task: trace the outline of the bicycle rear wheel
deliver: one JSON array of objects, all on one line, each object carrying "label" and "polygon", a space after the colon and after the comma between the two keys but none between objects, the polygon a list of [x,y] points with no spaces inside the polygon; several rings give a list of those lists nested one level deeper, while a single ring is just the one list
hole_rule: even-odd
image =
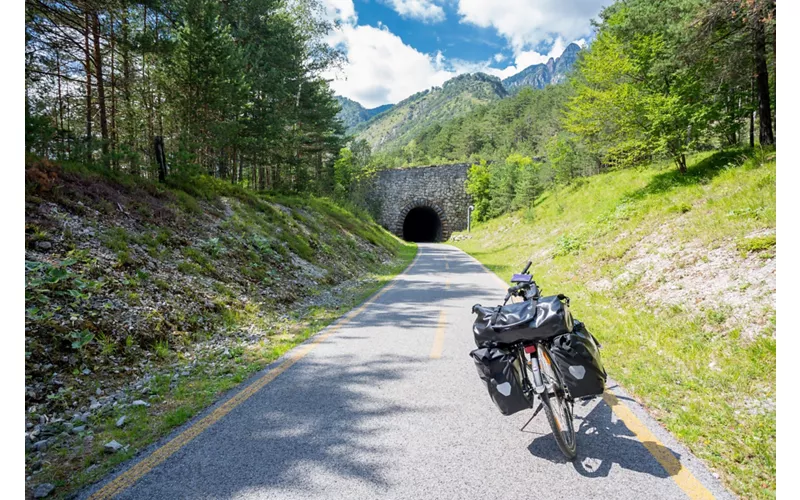
[{"label": "bicycle rear wheel", "polygon": [[576,456],[576,437],[573,422],[572,404],[566,398],[563,380],[557,367],[552,360],[549,350],[541,344],[538,349],[538,359],[546,389],[540,396],[547,419],[559,448],[568,460],[573,460]]}]

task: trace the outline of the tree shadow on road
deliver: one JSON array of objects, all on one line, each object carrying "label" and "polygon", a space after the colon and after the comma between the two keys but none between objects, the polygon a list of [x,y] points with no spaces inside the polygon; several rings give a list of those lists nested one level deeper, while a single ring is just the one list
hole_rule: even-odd
[{"label": "tree shadow on road", "polygon": [[390,459],[397,450],[385,445],[377,445],[375,437],[396,432],[397,418],[404,414],[436,411],[420,403],[399,404],[375,391],[376,387],[387,388],[414,373],[415,365],[425,360],[388,354],[355,364],[347,355],[312,360],[308,358],[295,365],[268,386],[270,390],[261,390],[203,433],[142,479],[121,497],[206,498],[309,496],[340,479],[354,480],[378,496],[390,488],[385,475],[392,463]]},{"label": "tree shadow on road", "polygon": [[[665,478],[678,474],[680,467],[665,469],[653,455],[650,450],[657,454],[669,453],[679,461],[680,455],[668,448],[653,442],[641,442],[622,420],[613,417],[612,409],[601,399],[595,406],[583,419],[576,415],[576,425],[580,420],[580,425],[576,428],[577,448],[577,456],[572,464],[576,471],[583,476],[592,478],[608,476],[612,466],[616,464],[625,469],[650,475],[661,478]],[[557,463],[568,463],[558,447],[551,433],[534,439],[528,448],[532,455]]]}]

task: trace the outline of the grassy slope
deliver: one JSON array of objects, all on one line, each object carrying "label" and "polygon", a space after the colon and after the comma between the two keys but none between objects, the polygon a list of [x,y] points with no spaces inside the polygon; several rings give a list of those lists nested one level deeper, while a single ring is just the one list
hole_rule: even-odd
[{"label": "grassy slope", "polygon": [[[742,277],[774,265],[775,225],[775,153],[734,151],[695,156],[689,174],[681,176],[668,165],[614,172],[589,178],[571,186],[543,194],[532,209],[477,225],[470,236],[454,234],[455,244],[475,256],[501,277],[507,278],[531,257],[534,276],[547,294],[563,292],[571,297],[575,316],[585,321],[604,344],[604,360],[610,375],[643,402],[654,415],[698,456],[718,472],[733,491],[745,498],[768,498],[775,495],[775,420],[776,360],[774,282],[755,280],[717,283],[714,273]],[[705,280],[691,281],[705,267],[719,265]],[[750,316],[737,314],[746,302],[759,304]]]},{"label": "grassy slope", "polygon": [[[63,496],[103,476],[108,470],[184,422],[210,403],[363,300],[411,262],[417,247],[402,242],[372,222],[366,222],[324,199],[259,196],[213,179],[175,180],[168,188],[134,178],[34,162],[26,170],[26,420],[36,434],[31,443],[48,438],[47,451],[26,450],[26,475],[29,488],[48,481],[56,485],[56,496]],[[83,432],[70,431],[73,413],[91,412]],[[127,447],[109,456],[102,447],[113,438]],[[136,398],[150,402],[150,407],[128,406]],[[88,343],[78,348],[70,344],[88,334]],[[114,423],[124,414],[128,422],[120,429]],[[89,409],[94,397],[104,405]]]}]

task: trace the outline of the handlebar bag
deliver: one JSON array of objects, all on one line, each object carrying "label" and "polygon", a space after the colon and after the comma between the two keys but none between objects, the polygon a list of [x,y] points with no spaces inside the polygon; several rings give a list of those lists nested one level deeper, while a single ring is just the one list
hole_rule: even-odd
[{"label": "handlebar bag", "polygon": [[510,415],[522,410],[531,408],[533,403],[532,396],[526,396],[522,383],[523,379],[519,358],[508,351],[498,347],[488,347],[474,350],[470,353],[480,377],[487,389],[492,400],[503,415]]},{"label": "handlebar bag", "polygon": [[478,304],[474,305],[472,310],[477,317],[473,325],[474,338],[477,348],[489,343],[506,344],[514,343],[518,341],[544,339],[549,338],[572,331],[572,321],[568,306],[562,301],[563,295],[552,296],[494,307],[484,307]]},{"label": "handlebar bag", "polygon": [[572,398],[595,396],[603,393],[607,376],[599,353],[599,344],[583,323],[576,321],[572,332],[561,335],[553,339],[550,351]]}]

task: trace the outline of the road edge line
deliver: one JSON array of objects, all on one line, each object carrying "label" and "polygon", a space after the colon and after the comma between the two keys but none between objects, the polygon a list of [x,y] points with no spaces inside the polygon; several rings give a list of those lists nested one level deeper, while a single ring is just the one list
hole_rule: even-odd
[{"label": "road edge line", "polygon": [[615,394],[606,389],[602,396],[603,401],[611,408],[615,415],[619,418],[663,468],[680,489],[692,500],[713,500],[715,497],[669,449],[655,435],[633,412],[633,411],[620,401]]},{"label": "road edge line", "polygon": [[421,255],[421,249],[418,245],[415,257],[405,268],[359,305],[341,316],[335,321],[290,350],[265,368],[265,372],[250,382],[246,383],[223,402],[217,402],[217,407],[196,420],[162,445],[158,447],[140,460],[121,472],[88,496],[89,500],[110,499],[131,487],[154,468],[166,460],[213,424],[217,422],[311,352],[314,348],[356,317],[368,306],[374,303],[377,299],[396,285],[398,279],[412,269]]}]

